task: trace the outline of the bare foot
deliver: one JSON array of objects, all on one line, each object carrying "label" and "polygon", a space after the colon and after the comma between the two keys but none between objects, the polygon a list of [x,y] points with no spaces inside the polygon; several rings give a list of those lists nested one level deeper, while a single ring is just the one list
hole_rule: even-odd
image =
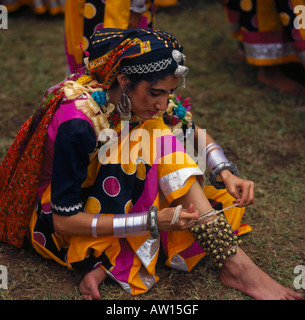
[{"label": "bare foot", "polygon": [[261,67],[259,68],[257,77],[260,82],[268,86],[270,86],[276,88],[285,93],[287,93],[295,95],[305,95],[305,87],[301,84],[294,80],[293,80],[286,76],[284,74],[279,66],[269,66],[267,67]]},{"label": "bare foot", "polygon": [[239,60],[244,61],[246,60],[246,56],[244,47],[243,43],[239,42],[238,43],[238,47],[237,56]]},{"label": "bare foot", "polygon": [[107,276],[107,274],[101,267],[97,267],[85,275],[82,280],[79,287],[79,290],[81,294],[85,300],[96,300],[100,299],[100,295],[98,287],[104,280]]},{"label": "bare foot", "polygon": [[226,261],[220,273],[220,280],[223,284],[233,288],[235,288],[257,300],[299,300],[303,298],[301,294],[295,292],[281,285],[271,278],[258,267],[254,263],[243,251],[242,249],[238,248],[237,253]]}]

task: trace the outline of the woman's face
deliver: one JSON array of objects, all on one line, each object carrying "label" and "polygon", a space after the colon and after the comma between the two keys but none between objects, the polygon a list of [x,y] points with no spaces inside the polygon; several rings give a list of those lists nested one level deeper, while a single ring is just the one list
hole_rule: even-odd
[{"label": "woman's face", "polygon": [[173,93],[176,89],[178,85],[178,79],[172,75],[168,75],[165,79],[161,80],[154,84],[146,81],[142,81],[138,84],[134,90],[126,92],[131,100],[132,111],[137,115],[144,120],[150,119],[159,111],[165,111],[167,107],[169,94]]}]

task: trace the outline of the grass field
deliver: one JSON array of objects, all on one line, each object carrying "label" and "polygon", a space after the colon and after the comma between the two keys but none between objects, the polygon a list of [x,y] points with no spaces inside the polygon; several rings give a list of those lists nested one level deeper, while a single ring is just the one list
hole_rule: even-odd
[{"label": "grass field", "polygon": [[[255,182],[256,199],[255,204],[247,208],[243,221],[252,225],[253,231],[242,237],[244,251],[266,272],[282,284],[293,289],[294,269],[296,265],[305,265],[304,173],[305,163],[305,99],[284,94],[258,83],[256,76],[257,70],[237,58],[237,45],[230,35],[224,13],[217,3],[208,0],[205,5],[188,6],[181,10],[163,10],[157,14],[156,26],[175,35],[183,45],[190,71],[186,81],[186,89],[179,89],[183,95],[192,97],[195,121],[209,132],[224,149],[228,158],[236,163],[243,177]],[[64,17],[36,17],[27,11],[10,15],[8,30],[0,30],[0,59],[1,63],[0,82],[0,156],[2,160],[21,124],[37,107],[45,89],[64,78],[66,69],[64,43]],[[0,264],[8,268],[8,290],[0,290],[0,299],[81,299],[77,289],[82,275],[68,270],[52,261],[43,260],[28,244],[20,250],[0,243]],[[218,279],[218,273],[208,260],[201,261],[190,274],[177,271],[164,267],[162,255],[156,269],[161,281],[145,295],[131,297],[112,281],[107,279],[100,287],[102,299],[153,299],[246,300],[250,298],[232,289],[222,286]]]}]

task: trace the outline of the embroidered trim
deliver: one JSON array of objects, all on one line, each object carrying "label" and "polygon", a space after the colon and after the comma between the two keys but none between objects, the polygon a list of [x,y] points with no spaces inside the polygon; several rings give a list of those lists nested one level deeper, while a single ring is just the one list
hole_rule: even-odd
[{"label": "embroidered trim", "polygon": [[58,206],[54,204],[51,203],[51,208],[57,210],[55,211],[65,212],[69,212],[73,211],[78,210],[82,207],[82,203],[80,203],[76,205],[68,207],[64,207]]}]

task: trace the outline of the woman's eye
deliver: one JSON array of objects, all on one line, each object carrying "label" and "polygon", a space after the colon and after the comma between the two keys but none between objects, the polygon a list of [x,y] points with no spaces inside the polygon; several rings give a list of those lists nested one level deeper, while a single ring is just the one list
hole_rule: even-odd
[{"label": "woman's eye", "polygon": [[159,95],[159,94],[152,91],[150,93],[152,97],[158,97]]}]

